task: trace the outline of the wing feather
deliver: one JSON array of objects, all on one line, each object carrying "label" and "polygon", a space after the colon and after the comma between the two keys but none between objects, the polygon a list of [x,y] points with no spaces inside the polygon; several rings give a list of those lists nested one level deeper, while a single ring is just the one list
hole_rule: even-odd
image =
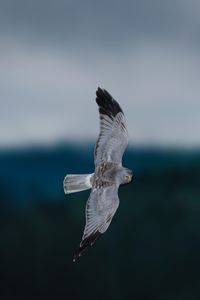
[{"label": "wing feather", "polygon": [[96,188],[92,190],[89,198],[86,205],[86,223],[83,235],[82,240],[78,249],[75,253],[73,262],[75,261],[86,252],[89,247],[94,245],[98,238],[107,230],[118,207],[119,203],[118,192],[117,194],[118,189],[115,185],[111,187],[96,189]]},{"label": "wing feather", "polygon": [[107,91],[100,88],[97,89],[96,96],[96,101],[98,105],[99,109],[100,119],[100,132],[95,148],[95,166],[96,166],[103,162],[110,161],[118,163],[121,163],[122,157],[128,143],[128,134],[127,130],[125,117],[123,112],[120,106]]}]

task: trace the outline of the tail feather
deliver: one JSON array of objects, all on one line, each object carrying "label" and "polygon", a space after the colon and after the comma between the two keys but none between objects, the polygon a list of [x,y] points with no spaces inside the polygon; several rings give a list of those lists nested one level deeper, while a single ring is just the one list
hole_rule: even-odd
[{"label": "tail feather", "polygon": [[89,189],[92,187],[92,183],[93,173],[91,174],[81,174],[79,175],[75,174],[71,175],[67,175],[64,179],[63,185],[65,194],[77,192]]}]

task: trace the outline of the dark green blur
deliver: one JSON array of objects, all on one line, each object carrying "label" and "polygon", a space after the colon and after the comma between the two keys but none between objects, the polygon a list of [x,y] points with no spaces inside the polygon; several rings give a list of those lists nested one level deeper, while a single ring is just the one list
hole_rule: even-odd
[{"label": "dark green blur", "polygon": [[68,173],[85,173],[93,171],[93,146],[77,145],[37,149],[26,149],[0,152],[0,244],[0,274],[1,280],[0,299],[133,299],[190,300],[200,299],[200,151],[178,150],[171,150],[152,148],[128,150],[124,158],[124,165],[132,169],[135,174],[134,182],[119,189],[120,201],[120,206],[109,229],[92,249],[75,264],[72,261],[74,251],[80,242],[85,222],[85,204],[90,191],[64,196],[62,188],[63,177]]}]

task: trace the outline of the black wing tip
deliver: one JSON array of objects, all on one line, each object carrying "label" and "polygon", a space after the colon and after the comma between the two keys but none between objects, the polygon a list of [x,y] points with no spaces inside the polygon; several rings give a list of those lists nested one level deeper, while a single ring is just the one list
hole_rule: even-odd
[{"label": "black wing tip", "polygon": [[78,249],[75,253],[73,258],[73,262],[76,262],[90,247],[94,245],[97,240],[101,235],[103,234],[98,231],[97,231],[93,234],[92,234],[88,237],[82,241]]},{"label": "black wing tip", "polygon": [[123,113],[123,112],[120,106],[116,100],[114,100],[114,99],[108,91],[99,87],[98,88],[96,92],[96,103],[98,104],[100,113],[108,115],[110,117],[115,117],[119,112]]},{"label": "black wing tip", "polygon": [[105,89],[103,89],[99,87],[98,86],[96,93],[97,98],[105,97],[111,101],[113,100],[113,98],[111,94]]}]

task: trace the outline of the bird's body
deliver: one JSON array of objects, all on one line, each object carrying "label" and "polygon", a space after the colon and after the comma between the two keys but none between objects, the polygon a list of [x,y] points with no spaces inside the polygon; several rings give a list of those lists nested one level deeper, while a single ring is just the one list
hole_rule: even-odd
[{"label": "bird's body", "polygon": [[112,162],[106,162],[101,164],[96,168],[92,183],[92,188],[104,188],[118,183],[118,178],[117,174],[120,173],[123,169],[123,167],[121,167],[117,164]]},{"label": "bird's body", "polygon": [[108,228],[117,209],[119,204],[118,189],[121,184],[129,183],[132,179],[133,174],[132,171],[122,166],[122,157],[128,143],[128,136],[124,113],[119,105],[106,90],[98,88],[96,101],[99,107],[100,119],[100,133],[96,144],[94,153],[95,169],[94,173],[81,175],[67,175],[64,180],[64,190],[66,194],[91,188],[91,192],[86,205],[86,224],[80,245],[74,256],[74,261],[76,261],[89,247],[93,245],[96,241]]}]

